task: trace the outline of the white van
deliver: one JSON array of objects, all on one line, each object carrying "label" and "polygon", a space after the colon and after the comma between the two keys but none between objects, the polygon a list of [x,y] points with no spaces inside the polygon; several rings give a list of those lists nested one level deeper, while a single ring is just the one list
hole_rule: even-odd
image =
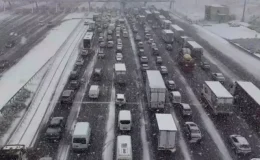
[{"label": "white van", "polygon": [[132,151],[131,136],[125,135],[119,135],[121,136],[117,136],[117,151],[116,160],[132,160]]},{"label": "white van", "polygon": [[92,98],[98,98],[99,96],[100,89],[98,85],[91,85],[89,91],[89,97]]},{"label": "white van", "polygon": [[173,91],[171,92],[170,93],[170,98],[172,103],[181,103],[181,95],[179,91]]},{"label": "white van", "polygon": [[91,128],[89,123],[87,122],[77,122],[73,133],[72,136],[72,149],[75,150],[84,150],[88,148],[91,134]]},{"label": "white van", "polygon": [[119,110],[118,121],[118,126],[121,131],[130,131],[131,129],[132,122],[131,115],[131,111],[127,110],[121,110],[120,112]]}]

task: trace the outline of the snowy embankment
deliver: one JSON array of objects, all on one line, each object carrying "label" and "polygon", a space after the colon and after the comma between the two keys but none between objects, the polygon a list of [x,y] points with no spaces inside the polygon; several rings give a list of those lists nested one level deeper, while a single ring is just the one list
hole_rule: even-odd
[{"label": "snowy embankment", "polygon": [[[80,20],[75,20],[71,21],[68,21],[53,29],[49,33],[43,41],[33,48],[14,66],[2,75],[0,82],[0,95],[1,99],[0,104],[0,111],[4,106],[10,99],[10,98],[14,96],[18,90],[22,87],[45,65],[47,61],[49,61],[51,57],[53,57],[58,50],[66,40],[69,36],[71,32],[75,29]],[[84,14],[70,14],[63,19],[67,19],[76,18]]]}]

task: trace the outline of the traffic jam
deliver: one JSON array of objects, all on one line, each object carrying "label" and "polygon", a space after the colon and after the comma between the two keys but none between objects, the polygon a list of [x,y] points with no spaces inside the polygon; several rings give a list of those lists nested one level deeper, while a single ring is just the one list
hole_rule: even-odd
[{"label": "traffic jam", "polygon": [[[41,157],[57,159],[63,151],[64,146],[68,146],[65,159],[111,159],[107,156],[112,155],[112,159],[120,160],[149,159],[161,160],[176,159],[217,160],[222,159],[257,160],[260,156],[258,139],[251,135],[259,132],[258,121],[259,121],[260,91],[251,81],[235,81],[225,77],[215,64],[211,64],[203,55],[204,48],[191,37],[187,36],[185,30],[178,25],[164,11],[151,7],[129,8],[123,11],[117,10],[103,10],[85,18],[83,26],[89,27],[80,45],[80,52],[77,61],[59,100],[48,123],[39,136],[37,146],[37,160]],[[7,156],[7,152],[1,151],[1,158]],[[21,156],[27,152],[16,152]],[[148,155],[142,154],[147,150]]]}]

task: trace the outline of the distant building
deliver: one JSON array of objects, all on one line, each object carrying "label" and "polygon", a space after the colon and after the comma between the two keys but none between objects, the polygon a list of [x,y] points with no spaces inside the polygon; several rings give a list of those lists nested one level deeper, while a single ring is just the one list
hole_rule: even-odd
[{"label": "distant building", "polygon": [[221,22],[227,22],[229,19],[229,10],[228,6],[215,4],[216,5],[206,5],[205,8],[205,20]]}]

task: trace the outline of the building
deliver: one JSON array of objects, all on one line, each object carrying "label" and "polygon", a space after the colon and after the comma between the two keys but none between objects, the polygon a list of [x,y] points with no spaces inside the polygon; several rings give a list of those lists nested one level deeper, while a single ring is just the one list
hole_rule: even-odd
[{"label": "building", "polygon": [[205,8],[205,20],[221,22],[227,22],[229,19],[229,10],[228,6],[215,4],[216,5],[206,5]]}]

